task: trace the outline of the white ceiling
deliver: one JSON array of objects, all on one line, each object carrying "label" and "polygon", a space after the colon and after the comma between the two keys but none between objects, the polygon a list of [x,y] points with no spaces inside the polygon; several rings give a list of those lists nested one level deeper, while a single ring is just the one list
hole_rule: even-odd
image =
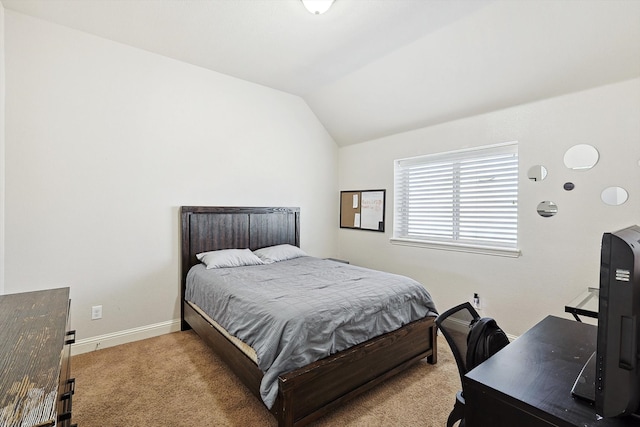
[{"label": "white ceiling", "polygon": [[337,0],[325,15],[309,14],[297,0],[0,0],[6,8],[303,97],[339,145],[344,146],[426,126],[640,76],[640,0]]}]

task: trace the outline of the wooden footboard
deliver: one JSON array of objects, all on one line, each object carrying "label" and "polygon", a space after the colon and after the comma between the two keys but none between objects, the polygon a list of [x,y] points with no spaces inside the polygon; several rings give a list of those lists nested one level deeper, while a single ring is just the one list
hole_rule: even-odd
[{"label": "wooden footboard", "polygon": [[[380,336],[326,358],[280,376],[278,397],[271,411],[277,419],[279,427],[303,426],[317,419],[339,405],[361,394],[427,356],[429,363],[437,363],[436,328],[434,318],[425,318],[409,324],[397,330]],[[260,384],[262,373],[251,359],[240,350],[186,302],[183,303],[184,320],[216,353],[241,380],[257,398],[260,398]]]},{"label": "wooden footboard", "polygon": [[300,426],[312,422],[337,406],[361,394],[427,356],[430,363],[437,363],[436,332],[434,318],[426,318],[411,323],[395,331],[380,336],[294,371],[279,376],[279,396],[273,411],[277,418],[280,426]]}]

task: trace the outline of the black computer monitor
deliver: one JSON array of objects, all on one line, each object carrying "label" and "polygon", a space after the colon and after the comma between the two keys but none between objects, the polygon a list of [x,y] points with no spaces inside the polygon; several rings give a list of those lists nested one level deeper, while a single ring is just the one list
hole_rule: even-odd
[{"label": "black computer monitor", "polygon": [[612,233],[605,233],[602,240],[599,302],[595,397],[596,413],[604,417],[619,416],[636,412],[640,403],[640,372],[638,348],[640,329],[640,227],[634,226]]},{"label": "black computer monitor", "polygon": [[596,413],[603,417],[610,417],[631,415],[637,412],[640,407],[640,368],[639,364],[640,324],[640,228],[636,225],[611,233],[604,233],[602,238],[598,322],[597,349],[579,376],[572,392],[577,396],[595,404]]}]

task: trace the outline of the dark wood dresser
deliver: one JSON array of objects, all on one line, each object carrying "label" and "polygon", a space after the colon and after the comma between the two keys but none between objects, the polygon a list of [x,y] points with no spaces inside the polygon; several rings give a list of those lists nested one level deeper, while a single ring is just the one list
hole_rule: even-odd
[{"label": "dark wood dresser", "polygon": [[69,288],[56,289],[5,295],[0,296],[0,427],[29,426],[48,426],[71,427],[71,414],[75,380],[70,378],[70,345],[75,341],[75,331],[69,331]]}]

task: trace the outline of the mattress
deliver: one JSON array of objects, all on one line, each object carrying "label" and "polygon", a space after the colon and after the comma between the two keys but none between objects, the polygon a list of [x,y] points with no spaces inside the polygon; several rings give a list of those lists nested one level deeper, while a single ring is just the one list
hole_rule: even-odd
[{"label": "mattress", "polygon": [[249,345],[245,343],[238,338],[232,335],[225,329],[214,320],[210,316],[194,303],[187,301],[190,306],[204,318],[217,330],[248,357],[257,365],[257,355],[254,349]]},{"label": "mattress", "polygon": [[424,286],[407,277],[311,257],[301,257],[267,265],[212,269],[208,270],[201,264],[196,265],[188,272],[185,299],[195,304],[229,333],[255,350],[257,365],[264,374],[260,389],[262,399],[267,407],[271,408],[277,396],[277,379],[280,375],[385,333],[395,330],[412,321],[437,314],[432,298]]}]

